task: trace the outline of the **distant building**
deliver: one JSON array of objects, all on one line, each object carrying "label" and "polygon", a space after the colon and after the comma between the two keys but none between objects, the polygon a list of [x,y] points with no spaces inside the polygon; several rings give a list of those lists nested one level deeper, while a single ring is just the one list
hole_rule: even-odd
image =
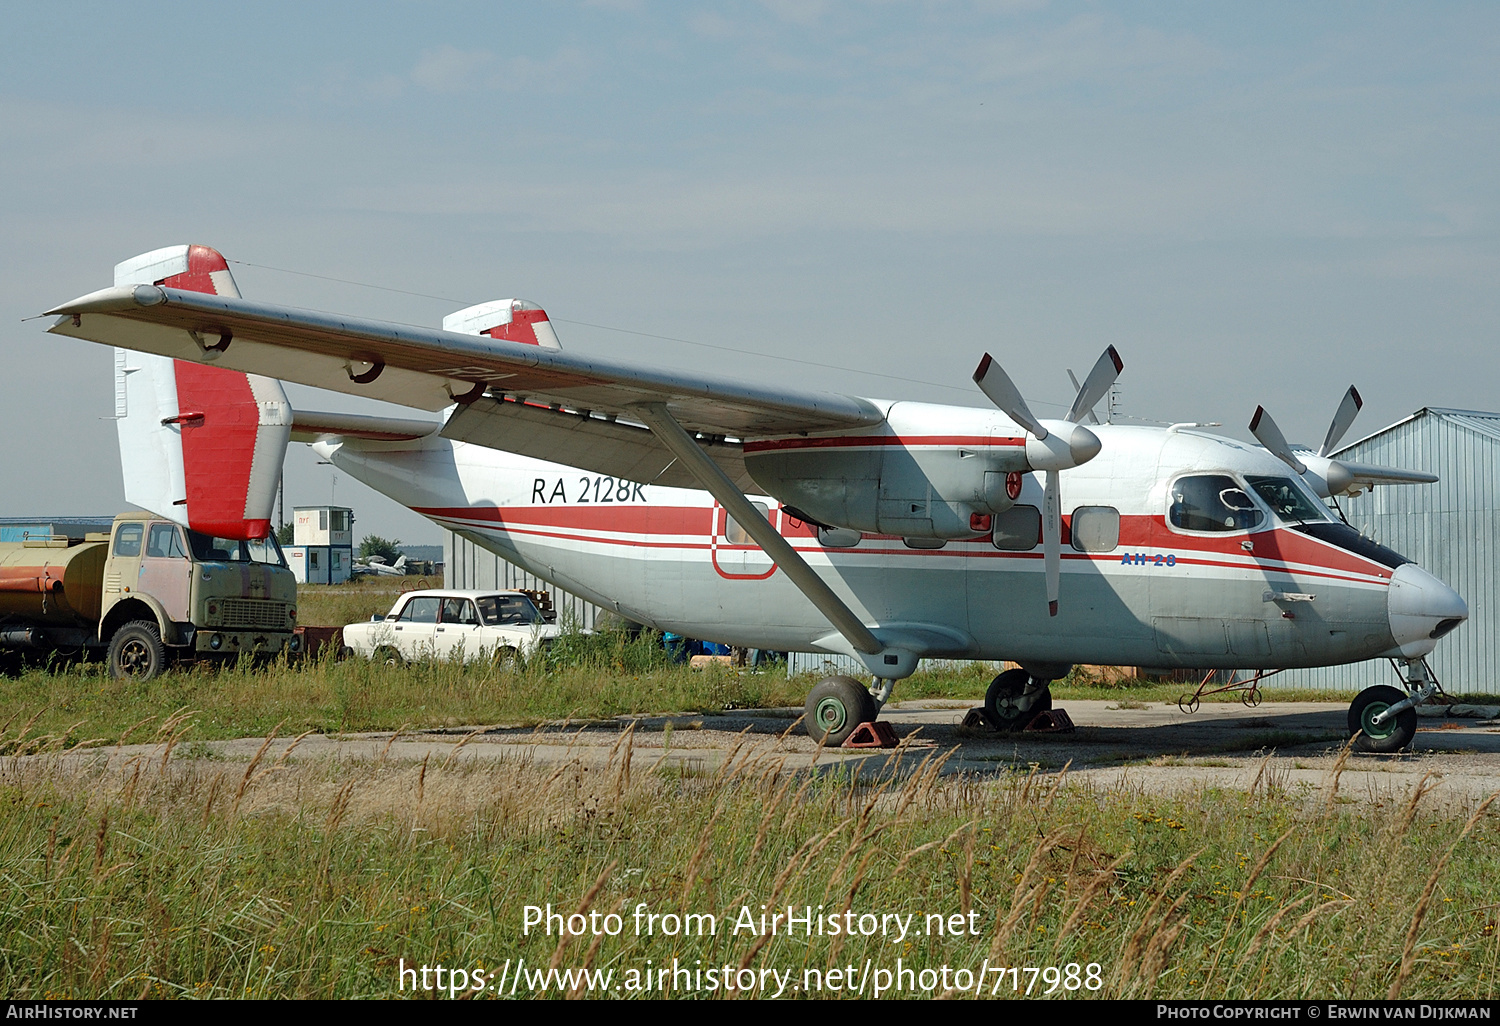
[{"label": "distant building", "polygon": [[[1428,407],[1332,454],[1352,461],[1437,473],[1440,482],[1431,485],[1381,486],[1356,498],[1338,500],[1348,521],[1453,587],[1469,603],[1470,619],[1440,641],[1429,661],[1445,690],[1458,693],[1500,693],[1500,525],[1500,413]],[[1311,670],[1286,671],[1267,684],[1357,690],[1376,683],[1395,683],[1395,675],[1384,660]]]},{"label": "distant building", "polygon": [[95,517],[5,518],[0,518],[0,543],[16,543],[31,540],[65,537],[82,539],[86,534],[95,533],[110,534],[114,518],[110,516]]},{"label": "distant building", "polygon": [[294,508],[293,545],[282,550],[299,584],[339,584],[351,579],[353,563],[353,517],[351,508],[334,506],[315,506]]}]

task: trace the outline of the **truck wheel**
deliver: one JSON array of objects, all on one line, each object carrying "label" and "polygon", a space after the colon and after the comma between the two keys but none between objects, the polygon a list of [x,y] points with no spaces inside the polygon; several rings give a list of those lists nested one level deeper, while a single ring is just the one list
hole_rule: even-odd
[{"label": "truck wheel", "polygon": [[108,657],[111,676],[118,679],[128,677],[143,680],[149,680],[160,674],[166,665],[166,653],[157,624],[153,621],[141,620],[127,623],[114,634],[109,646]]}]

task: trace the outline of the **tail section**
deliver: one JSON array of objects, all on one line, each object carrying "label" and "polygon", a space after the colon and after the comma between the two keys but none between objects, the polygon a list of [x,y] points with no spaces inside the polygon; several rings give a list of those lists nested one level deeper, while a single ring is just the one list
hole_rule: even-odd
[{"label": "tail section", "polygon": [[561,345],[545,311],[537,305],[522,300],[508,299],[475,305],[445,316],[442,325],[444,330],[457,333],[486,335],[492,338],[560,350]]},{"label": "tail section", "polygon": [[[281,384],[275,379],[152,355],[116,349],[116,413],[127,500],[192,529],[220,537],[246,539],[265,537],[268,531],[284,453],[291,434],[292,412]],[[238,291],[224,257],[204,246],[174,246],[139,255],[115,266],[115,285],[159,284],[178,289],[238,297]]]}]

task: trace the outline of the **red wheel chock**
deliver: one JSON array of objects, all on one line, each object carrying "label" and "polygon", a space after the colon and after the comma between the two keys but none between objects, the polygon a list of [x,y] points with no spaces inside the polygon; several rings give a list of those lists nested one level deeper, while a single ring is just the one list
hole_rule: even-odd
[{"label": "red wheel chock", "polygon": [[860,724],[843,743],[842,748],[853,749],[884,748],[894,748],[900,743],[889,722],[876,720]]}]

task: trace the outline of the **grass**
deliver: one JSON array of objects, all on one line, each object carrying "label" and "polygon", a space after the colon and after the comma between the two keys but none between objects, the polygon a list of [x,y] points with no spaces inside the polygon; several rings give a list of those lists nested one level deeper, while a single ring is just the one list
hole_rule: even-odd
[{"label": "grass", "polygon": [[[1487,887],[1500,866],[1495,817],[1434,808],[1426,779],[1413,797],[1391,794],[1373,809],[1288,792],[1286,767],[1263,767],[1252,793],[1210,790],[1169,798],[1069,784],[1064,774],[939,777],[940,753],[902,777],[856,782],[835,772],[787,774],[772,756],[733,759],[712,773],[629,759],[634,733],[625,730],[607,765],[432,760],[420,763],[213,758],[208,739],[591,717],[620,713],[799,704],[812,681],[715,667],[699,672],[668,662],[653,638],[610,632],[567,636],[548,657],[516,671],[438,662],[391,667],[355,661],[174,671],[148,683],[114,681],[93,664],[0,678],[0,876],[0,964],[12,999],[182,997],[396,997],[401,965],[462,967],[467,980],[516,968],[609,971],[613,988],[670,963],[786,973],[789,985],[831,987],[833,967],[869,964],[889,986],[899,965],[916,971],[895,996],[940,994],[939,971],[999,966],[1078,966],[1072,977],[1038,975],[1033,988],[1078,997],[1495,997],[1500,919]],[[884,915],[960,917],[960,935],[790,936],[731,929],[742,908],[757,918],[761,906]],[[522,931],[526,905],[625,917],[618,936],[562,937]],[[903,683],[903,696],[981,698],[991,667],[938,667]],[[714,936],[636,934],[630,916],[643,903],[648,912],[719,916]],[[153,753],[105,768],[99,757],[65,750],[88,740],[156,743]],[[1152,692],[1080,680],[1060,686],[1126,704]],[[359,600],[389,605],[374,587]]]},{"label": "grass", "polygon": [[[524,725],[550,720],[599,718],[631,713],[702,712],[762,707],[800,707],[816,679],[810,674],[790,678],[774,667],[757,673],[718,665],[697,672],[670,660],[652,631],[632,636],[616,629],[593,633],[565,632],[545,657],[513,670],[436,661],[392,667],[353,660],[338,663],[330,650],[320,659],[301,664],[278,662],[267,666],[202,664],[176,668],[151,681],[113,680],[100,662],[31,668],[0,678],[0,729],[32,722],[28,737],[54,736],[70,745],[85,741],[116,742],[136,724],[168,716],[184,708],[195,710],[193,741],[263,735],[279,724],[284,731],[335,733],[496,723]],[[938,663],[897,684],[896,701],[941,698],[981,703],[995,666],[980,663]],[[1119,708],[1143,708],[1149,701],[1174,705],[1183,685],[1150,681],[1107,685],[1076,671],[1052,687],[1056,702],[1085,699],[1104,700]],[[302,609],[342,609],[353,623],[357,608],[387,608],[399,590],[380,580],[372,585],[307,589]],[[1350,698],[1328,693],[1276,693],[1276,700]]]},{"label": "grass", "polygon": [[809,684],[774,673],[742,673],[720,667],[696,672],[653,654],[648,644],[613,633],[565,642],[555,657],[512,670],[442,661],[415,662],[396,667],[356,659],[340,662],[328,658],[302,665],[274,664],[176,669],[148,682],[112,679],[101,664],[81,664],[54,671],[34,668],[13,677],[0,677],[0,704],[11,732],[34,719],[27,736],[64,736],[71,745],[86,740],[119,741],[137,723],[160,719],[184,708],[195,710],[193,741],[264,735],[279,724],[284,732],[335,733],[485,723],[525,724],[555,719],[597,718],[621,714],[692,710],[709,713],[729,707],[800,705]]},{"label": "grass", "polygon": [[[883,980],[890,996],[934,996],[984,967],[1076,966],[1072,976],[1032,974],[1036,994],[1056,982],[1058,996],[1161,998],[1494,998],[1500,965],[1500,923],[1488,884],[1500,869],[1496,818],[1481,808],[1444,816],[1417,797],[1394,797],[1374,813],[1290,799],[1272,787],[1253,795],[1206,790],[1174,799],[1070,785],[1064,775],[940,778],[937,756],[909,775],[860,785],[836,774],[787,775],[772,758],[738,759],[713,774],[656,773],[631,760],[628,733],[606,766],[459,763],[201,762],[153,756],[103,770],[53,756],[7,760],[0,781],[0,965],[12,1000],[157,997],[358,998],[398,996],[398,968],[442,964],[467,978],[526,967],[606,972],[623,997],[644,969],[679,966],[787,973],[788,986],[830,985],[829,969],[870,964],[864,996]],[[766,908],[913,917],[907,937],[766,934],[732,927]],[[526,906],[622,918],[618,935],[565,937],[522,929]],[[636,932],[632,913],[644,904],[646,913],[717,916],[713,936]],[[695,994],[681,976],[644,996]],[[932,915],[960,927],[958,934],[928,932]],[[145,726],[163,741],[176,727]]]},{"label": "grass", "polygon": [[298,619],[302,624],[337,626],[367,621],[374,615],[383,616],[389,612],[402,592],[416,588],[422,579],[367,576],[343,585],[298,585]]}]

